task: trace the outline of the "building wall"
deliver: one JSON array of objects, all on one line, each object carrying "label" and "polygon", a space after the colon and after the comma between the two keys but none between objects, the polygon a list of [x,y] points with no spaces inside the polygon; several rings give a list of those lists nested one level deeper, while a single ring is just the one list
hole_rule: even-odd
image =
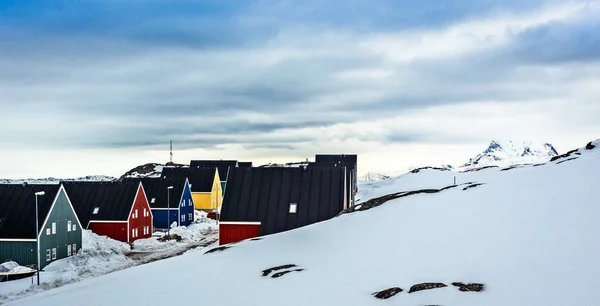
[{"label": "building wall", "polygon": [[127,234],[127,222],[114,222],[110,223],[106,222],[95,222],[93,221],[89,223],[88,229],[100,236],[106,236],[112,239],[124,242],[127,242],[128,237]]},{"label": "building wall", "polygon": [[260,236],[260,225],[248,224],[229,224],[219,223],[219,245],[238,242],[247,239],[254,238]]},{"label": "building wall", "polygon": [[[138,239],[149,238],[152,236],[153,223],[151,210],[145,194],[144,193],[142,188],[140,187],[131,211],[128,222],[129,224],[129,241],[127,242],[132,242]],[[146,228],[146,232],[144,232],[144,228]],[[137,231],[135,236],[134,231]]]},{"label": "building wall", "polygon": [[162,229],[166,229],[169,223],[178,222],[177,224],[179,224],[178,220],[179,218],[179,210],[175,208],[174,208],[170,210],[170,214],[168,217],[167,213],[167,209],[154,209],[152,210],[153,218],[153,227],[155,228]]},{"label": "building wall", "polygon": [[10,260],[17,262],[19,265],[26,266],[37,264],[36,249],[36,241],[0,241],[0,262],[4,262]]},{"label": "building wall", "polygon": [[[188,226],[193,223],[194,219],[194,203],[191,191],[187,182],[186,183],[180,204],[179,212],[180,216],[180,225],[184,226]],[[181,220],[181,216],[184,216],[185,220]]]},{"label": "building wall", "polygon": [[[76,215],[69,203],[64,189],[61,188],[55,203],[52,209],[49,213],[47,220],[44,226],[40,231],[40,268],[42,269],[51,262],[74,255],[73,254],[73,246],[75,246],[76,253],[81,249],[82,243],[82,230],[79,225]],[[56,256],[53,260],[53,250],[56,250]],[[50,259],[46,256],[49,251]]]}]

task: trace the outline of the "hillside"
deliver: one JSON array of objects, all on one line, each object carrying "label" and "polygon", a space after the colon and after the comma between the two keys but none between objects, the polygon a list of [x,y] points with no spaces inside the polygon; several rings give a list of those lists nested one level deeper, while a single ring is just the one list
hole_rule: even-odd
[{"label": "hillside", "polygon": [[[283,233],[231,245],[223,250],[209,253],[192,251],[180,256],[94,278],[29,297],[6,305],[63,305],[78,301],[93,301],[93,305],[119,305],[133,301],[140,305],[357,305],[454,305],[458,306],[555,305],[591,305],[600,297],[595,284],[600,271],[600,246],[597,242],[599,207],[596,190],[600,183],[600,139],[580,149],[542,165],[486,169],[462,173],[426,169],[377,184],[363,185],[359,211],[345,213],[331,220]],[[403,290],[386,301],[376,299],[375,293],[395,286]],[[383,189],[399,198],[388,201],[384,199],[366,201],[382,194]],[[408,293],[414,289],[439,288]],[[457,186],[452,186],[453,175],[457,177]],[[463,286],[456,282],[482,284]]]},{"label": "hillside", "polygon": [[0,179],[0,184],[10,184],[21,183],[25,182],[29,184],[57,184],[61,181],[111,181],[117,179],[111,176],[99,175],[92,175],[88,176],[74,178],[56,178],[52,177],[42,178],[13,179]]}]

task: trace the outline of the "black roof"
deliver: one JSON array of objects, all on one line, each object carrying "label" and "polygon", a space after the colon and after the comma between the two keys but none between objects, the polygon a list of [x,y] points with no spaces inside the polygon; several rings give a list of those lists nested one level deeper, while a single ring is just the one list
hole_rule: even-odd
[{"label": "black roof", "polygon": [[60,188],[59,184],[39,184],[22,186],[22,184],[0,184],[0,239],[36,239],[35,218],[35,192],[44,191],[46,195],[38,196],[38,224],[41,229]]},{"label": "black roof", "polygon": [[[117,221],[127,221],[140,183],[140,179],[132,179],[119,182],[62,182],[72,203],[82,226],[87,227],[90,220]],[[93,214],[95,207],[99,207],[98,214]]]},{"label": "black roof", "polygon": [[216,167],[219,173],[219,177],[221,181],[226,181],[228,174],[228,168],[234,168],[238,166],[238,160],[192,160],[190,163],[190,169],[197,168],[205,168]]},{"label": "black roof", "polygon": [[142,182],[147,199],[151,208],[167,208],[167,187],[172,186],[174,187],[170,192],[170,208],[178,208],[181,197],[185,187],[186,178],[174,178],[170,179],[156,178],[143,178],[136,180]]},{"label": "black roof", "polygon": [[161,177],[164,178],[188,178],[189,176],[189,172],[190,168],[186,167],[163,167],[162,171],[161,172]]},{"label": "black roof", "polygon": [[315,154],[315,162],[320,163],[337,163],[345,165],[350,170],[356,170],[357,164],[357,154]]},{"label": "black roof", "polygon": [[191,184],[191,188],[192,192],[211,192],[213,183],[215,178],[216,168],[212,167],[205,168],[192,168],[190,171],[189,183]]},{"label": "black roof", "polygon": [[[344,180],[345,168],[341,167],[317,168],[308,168],[270,167],[268,168],[233,168],[227,183],[227,191],[224,197],[220,220],[224,222],[228,221],[249,222],[261,222],[260,233],[265,235],[284,231],[333,218],[344,209]],[[290,203],[297,203],[297,213],[293,214],[288,213]]]},{"label": "black roof", "polygon": [[250,168],[253,167],[253,162],[238,162],[238,167],[246,168]]}]

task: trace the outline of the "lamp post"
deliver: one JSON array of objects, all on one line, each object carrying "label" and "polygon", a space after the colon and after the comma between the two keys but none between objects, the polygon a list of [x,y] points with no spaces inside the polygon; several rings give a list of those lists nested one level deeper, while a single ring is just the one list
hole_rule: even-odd
[{"label": "lamp post", "polygon": [[36,242],[37,248],[36,246],[37,252],[37,267],[36,265],[37,273],[37,284],[39,287],[40,283],[40,278],[39,274],[40,270],[40,246],[39,239],[38,208],[38,196],[42,196],[46,194],[43,190],[39,192],[35,193],[36,215]]},{"label": "lamp post", "polygon": [[170,240],[170,192],[173,188],[173,186],[168,186],[167,189],[167,228],[168,232],[167,234]]}]

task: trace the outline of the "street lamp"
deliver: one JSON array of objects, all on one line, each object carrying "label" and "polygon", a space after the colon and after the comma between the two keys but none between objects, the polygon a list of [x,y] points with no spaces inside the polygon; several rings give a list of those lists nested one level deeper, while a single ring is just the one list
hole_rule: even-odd
[{"label": "street lamp", "polygon": [[168,233],[167,233],[170,240],[170,192],[173,188],[173,186],[168,186],[167,189],[167,227]]},{"label": "street lamp", "polygon": [[39,274],[40,270],[40,251],[39,234],[38,213],[38,196],[42,196],[45,195],[45,191],[41,191],[36,193],[35,192],[36,212],[36,234],[37,254],[37,267],[36,265],[37,271],[37,284],[39,287],[40,283],[40,278]]}]

